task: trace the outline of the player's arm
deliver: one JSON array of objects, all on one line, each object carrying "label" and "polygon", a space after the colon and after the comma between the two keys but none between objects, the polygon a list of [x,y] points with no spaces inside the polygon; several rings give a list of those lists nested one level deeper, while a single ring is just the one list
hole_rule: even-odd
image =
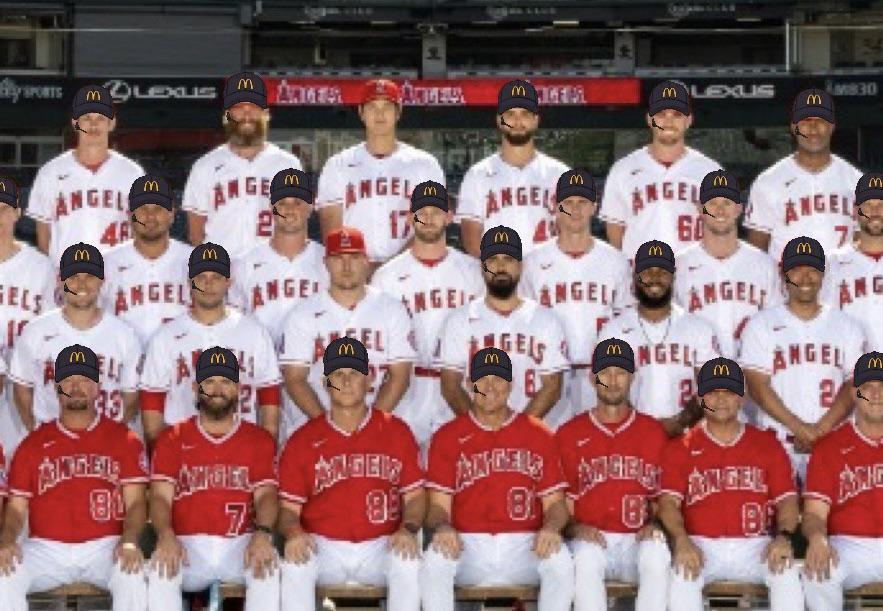
[{"label": "player's arm", "polygon": [[281,408],[280,407],[280,399],[278,385],[267,387],[259,388],[257,392],[257,417],[258,425],[267,431],[276,443],[278,443],[278,438]]},{"label": "player's arm", "polygon": [[747,230],[747,238],[748,242],[765,252],[768,251],[771,237],[769,233],[757,229],[749,228]]},{"label": "player's arm", "polygon": [[703,560],[701,552],[692,541],[687,533],[681,508],[681,499],[672,494],[662,493],[659,503],[659,517],[665,530],[671,538],[674,550],[673,566],[691,579],[697,577],[703,567]]},{"label": "player's arm", "polygon": [[625,226],[622,224],[610,221],[605,221],[605,232],[607,241],[613,246],[621,250],[625,231]]},{"label": "player's arm", "polygon": [[302,504],[283,499],[281,502],[277,529],[283,536],[285,541],[284,548],[284,557],[285,561],[297,564],[305,564],[316,551],[316,545],[312,536],[303,529],[300,519],[302,510]]},{"label": "player's arm", "polygon": [[324,414],[324,410],[316,393],[308,382],[309,368],[305,366],[283,365],[281,367],[286,390],[295,404],[307,417],[311,419]]},{"label": "player's arm", "polygon": [[323,244],[329,232],[343,225],[343,206],[339,204],[335,205],[328,205],[318,208],[318,214]]},{"label": "player's arm", "polygon": [[537,556],[542,559],[546,559],[560,550],[563,539],[562,532],[569,522],[569,514],[564,494],[561,490],[556,490],[541,497],[543,512],[543,524],[534,540],[533,549]]},{"label": "player's arm", "polygon": [[196,246],[202,244],[205,240],[205,228],[207,220],[207,216],[191,211],[187,210],[188,228],[188,238],[192,246]]},{"label": "player's arm", "polygon": [[429,530],[433,531],[431,546],[433,550],[450,559],[458,559],[462,550],[462,541],[459,534],[451,524],[452,494],[431,488],[428,493],[428,507],[425,525]]},{"label": "player's arm", "polygon": [[681,435],[687,429],[691,427],[699,421],[703,416],[702,409],[699,404],[698,398],[694,395],[689,400],[683,409],[673,416],[660,419],[661,423],[670,437],[675,437]]},{"label": "player's arm", "polygon": [[146,526],[148,510],[146,496],[146,485],[142,483],[129,483],[121,486],[121,494],[125,510],[123,526],[123,530],[116,547],[114,554],[114,558],[120,565],[123,571],[127,573],[137,573],[142,569],[144,557],[139,545],[140,536]]},{"label": "player's arm", "polygon": [[21,564],[22,559],[20,546],[18,544],[18,540],[24,528],[28,510],[28,498],[12,494],[5,505],[3,524],[0,530],[0,571],[5,572],[13,570],[16,564]]},{"label": "player's arm", "polygon": [[461,229],[461,241],[463,249],[465,252],[477,258],[480,258],[480,246],[483,228],[483,224],[475,220],[463,218],[460,223]]},{"label": "player's arm", "polygon": [[524,410],[526,414],[542,419],[560,399],[562,390],[562,381],[563,375],[560,371],[555,373],[540,375],[541,386]]},{"label": "player's arm", "polygon": [[39,250],[44,254],[48,255],[51,238],[51,225],[45,221],[35,220],[36,234],[36,243]]},{"label": "player's arm", "polygon": [[[258,580],[275,571],[277,564],[277,558],[271,535],[263,530],[254,530],[246,549],[244,563],[246,568],[250,568]],[[257,488],[253,493],[254,511],[254,527],[261,527],[272,528],[278,519],[279,509],[278,488],[274,485],[264,485]]]},{"label": "player's arm", "polygon": [[849,416],[853,408],[853,398],[854,396],[851,378],[843,382],[829,409],[824,414],[815,425],[815,429],[820,437],[828,433],[840,423]]},{"label": "player's arm", "polygon": [[827,579],[830,575],[832,560],[835,564],[838,560],[835,549],[830,545],[827,530],[827,521],[831,507],[826,501],[819,498],[804,497],[804,501],[802,521],[802,531],[808,542],[804,567],[805,573],[812,579]]},{"label": "player's arm", "polygon": [[121,393],[123,403],[124,413],[123,422],[127,424],[133,424],[138,412],[138,391],[125,391]]},{"label": "player's arm", "polygon": [[255,526],[265,526],[271,528],[275,525],[279,517],[279,503],[278,490],[276,485],[264,485],[257,488],[253,493],[254,509],[254,522]]},{"label": "player's arm", "polygon": [[744,371],[749,395],[766,413],[790,430],[794,435],[802,438],[808,434],[805,429],[809,428],[807,424],[803,422],[787,408],[772,386],[770,376],[762,372],[746,368]]},{"label": "player's arm", "polygon": [[374,407],[382,411],[390,413],[394,410],[407,390],[410,382],[412,362],[399,362],[390,364],[384,380],[377,393]]},{"label": "player's arm", "polygon": [[463,373],[454,369],[442,368],[440,374],[440,384],[443,397],[456,415],[461,415],[469,412],[472,403],[467,393],[462,386]]},{"label": "player's arm", "polygon": [[157,546],[151,558],[152,562],[159,572],[164,574],[168,577],[175,577],[182,563],[186,562],[186,553],[176,536],[172,527],[171,518],[175,484],[171,481],[154,479],[150,485],[150,493],[149,516],[157,536]]},{"label": "player's arm", "polygon": [[389,547],[398,555],[407,559],[420,560],[420,544],[417,535],[425,520],[427,509],[427,494],[423,486],[419,486],[402,494],[404,509],[399,527],[389,538]]},{"label": "player's arm", "polygon": [[159,436],[166,426],[164,419],[163,413],[154,411],[142,411],[142,422],[146,444],[149,450],[152,450]]},{"label": "player's arm", "polygon": [[17,382],[13,382],[13,400],[18,411],[22,422],[28,432],[34,431],[36,424],[33,410],[34,388]]}]

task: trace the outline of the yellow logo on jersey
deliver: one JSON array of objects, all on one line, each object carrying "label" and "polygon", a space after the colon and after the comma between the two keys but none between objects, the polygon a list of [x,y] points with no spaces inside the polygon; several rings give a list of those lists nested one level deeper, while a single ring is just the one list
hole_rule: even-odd
[{"label": "yellow logo on jersey", "polygon": [[495,234],[494,239],[494,243],[503,242],[509,243],[509,237],[507,232],[503,231],[500,231]]},{"label": "yellow logo on jersey", "polygon": [[810,243],[802,242],[797,245],[796,252],[799,254],[812,254],[812,248]]},{"label": "yellow logo on jersey", "polygon": [[244,88],[253,90],[254,88],[253,82],[251,78],[240,78],[237,85],[237,90],[240,90]]},{"label": "yellow logo on jersey", "polygon": [[883,369],[883,359],[878,357],[874,357],[869,359],[867,368],[869,369],[874,368],[879,369]]},{"label": "yellow logo on jersey", "polygon": [[672,87],[665,87],[662,92],[662,97],[667,98],[671,97],[673,98],[677,98],[677,92],[676,88]]},{"label": "yellow logo on jersey", "polygon": [[101,92],[98,90],[91,90],[86,92],[86,101],[101,101]]},{"label": "yellow logo on jersey", "polygon": [[226,364],[226,358],[224,353],[220,352],[214,352],[210,357],[210,364]]},{"label": "yellow logo on jersey", "polygon": [[578,174],[575,174],[569,177],[569,185],[580,184],[580,185],[584,184],[584,180],[582,176]]},{"label": "yellow logo on jersey", "polygon": [[423,191],[423,195],[437,195],[437,189],[436,187],[431,185],[426,185],[428,186],[425,186]]},{"label": "yellow logo on jersey", "polygon": [[158,181],[154,180],[145,181],[143,191],[159,191]]},{"label": "yellow logo on jersey", "polygon": [[203,250],[202,257],[203,260],[210,259],[218,260],[218,255],[216,249],[212,248],[207,248]]},{"label": "yellow logo on jersey", "polygon": [[723,176],[719,175],[714,177],[713,182],[713,186],[728,186],[728,182],[726,176]]},{"label": "yellow logo on jersey", "polygon": [[75,251],[74,257],[74,261],[84,260],[85,261],[90,261],[90,255],[88,250],[83,249],[79,249]]},{"label": "yellow logo on jersey", "polygon": [[485,355],[484,363],[487,364],[493,363],[500,364],[499,354],[495,353],[489,353]]},{"label": "yellow logo on jersey", "polygon": [[822,101],[820,94],[809,94],[806,99],[806,104],[821,105]]},{"label": "yellow logo on jersey", "polygon": [[620,345],[616,344],[609,344],[606,349],[606,354],[609,355],[613,354],[620,355],[622,354],[622,349]]},{"label": "yellow logo on jersey", "polygon": [[649,247],[648,254],[650,256],[661,256],[663,255],[663,251],[661,247],[657,245],[656,245]]},{"label": "yellow logo on jersey", "polygon": [[355,349],[354,344],[350,343],[342,343],[339,348],[338,352],[339,356],[347,356],[345,355],[355,356]]},{"label": "yellow logo on jersey", "polygon": [[713,371],[713,375],[716,376],[724,375],[729,376],[730,372],[728,365],[724,364],[719,364],[714,366]]},{"label": "yellow logo on jersey", "polygon": [[511,90],[511,94],[513,97],[517,95],[522,97],[526,97],[526,90],[524,86],[520,85],[514,85]]},{"label": "yellow logo on jersey", "polygon": [[883,188],[883,180],[879,177],[872,177],[869,179],[868,188]]},{"label": "yellow logo on jersey", "polygon": [[71,352],[69,359],[69,363],[81,362],[86,363],[85,353],[81,351]]}]

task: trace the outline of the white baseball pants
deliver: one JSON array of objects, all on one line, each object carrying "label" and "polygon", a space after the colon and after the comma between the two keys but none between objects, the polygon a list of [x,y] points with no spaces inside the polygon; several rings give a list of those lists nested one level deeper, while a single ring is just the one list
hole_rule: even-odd
[{"label": "white baseball pants", "polygon": [[883,539],[846,536],[831,536],[828,541],[837,552],[840,563],[834,567],[830,579],[820,582],[802,575],[808,608],[812,611],[842,611],[844,604],[843,590],[855,588],[869,583],[883,581]]}]

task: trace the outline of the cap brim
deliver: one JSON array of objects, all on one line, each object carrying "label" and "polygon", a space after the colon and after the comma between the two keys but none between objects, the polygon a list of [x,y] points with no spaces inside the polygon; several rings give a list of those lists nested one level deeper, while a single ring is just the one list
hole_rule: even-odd
[{"label": "cap brim", "polygon": [[16,208],[18,207],[17,199],[11,194],[3,191],[0,195],[0,201],[9,205]]},{"label": "cap brim", "polygon": [[817,117],[822,119],[832,124],[836,123],[835,122],[834,112],[828,109],[815,106],[797,109],[793,114],[791,121],[792,123],[796,123],[806,118]]},{"label": "cap brim", "polygon": [[439,208],[445,211],[448,211],[448,204],[447,199],[431,196],[424,196],[416,201],[412,201],[411,208],[411,212],[415,212],[422,208],[430,206]]},{"label": "cap brim", "polygon": [[669,109],[675,110],[685,115],[691,115],[691,110],[690,105],[683,101],[677,99],[667,98],[663,101],[658,101],[650,105],[648,109],[648,113],[651,117],[664,110]]},{"label": "cap brim", "polygon": [[103,265],[87,261],[79,261],[66,265],[60,269],[60,276],[63,281],[78,273],[86,273],[104,280],[104,269]]},{"label": "cap brim", "polygon": [[57,383],[73,375],[82,375],[98,383],[99,381],[99,373],[97,369],[84,363],[77,362],[77,363],[66,364],[61,368],[55,368],[55,380]]},{"label": "cap brim", "polygon": [[238,383],[239,381],[239,370],[222,365],[215,364],[196,370],[196,380],[199,384],[206,379],[213,376],[220,376],[231,380]]},{"label": "cap brim", "polygon": [[228,278],[230,277],[230,267],[218,261],[212,260],[201,260],[189,269],[189,278],[193,278],[205,271],[215,271]]},{"label": "cap brim", "polygon": [[361,248],[348,247],[346,248],[339,248],[331,250],[326,250],[326,256],[333,256],[343,254],[361,254],[367,256],[366,250]]},{"label": "cap brim", "polygon": [[522,261],[522,250],[519,248],[510,244],[502,243],[496,243],[481,249],[481,261],[483,262],[497,254],[503,254],[508,255],[517,260]]},{"label": "cap brim", "polygon": [[171,198],[165,195],[154,192],[142,192],[130,197],[129,200],[129,205],[130,211],[134,211],[138,207],[148,204],[157,204],[169,210],[173,207]]},{"label": "cap brim", "polygon": [[883,381],[883,370],[876,369],[872,370],[867,368],[859,372],[854,374],[853,380],[853,384],[856,388],[869,381]]},{"label": "cap brim", "polygon": [[740,396],[744,396],[744,383],[739,383],[738,381],[731,378],[713,378],[706,381],[700,381],[698,385],[698,395],[703,396],[709,392],[720,389],[732,391]]},{"label": "cap brim", "polygon": [[702,204],[704,204],[717,197],[724,197],[738,204],[741,203],[741,196],[739,192],[733,189],[719,186],[700,192],[700,200]]},{"label": "cap brim", "polygon": [[812,267],[824,273],[825,265],[824,261],[815,256],[806,254],[798,254],[793,256],[783,259],[782,266],[783,271],[787,272],[798,266],[805,265]]},{"label": "cap brim", "polygon": [[525,98],[515,97],[517,98],[509,98],[498,104],[498,114],[501,114],[512,108],[523,108],[536,114],[538,114],[538,104],[532,100]]},{"label": "cap brim", "polygon": [[470,377],[471,381],[475,382],[484,377],[490,375],[495,375],[507,381],[512,382],[512,370],[496,364],[490,365],[483,365],[472,370]]},{"label": "cap brim", "polygon": [[314,203],[313,193],[304,187],[288,185],[271,191],[271,205],[287,197],[292,197],[301,199],[310,204]]},{"label": "cap brim", "polygon": [[[876,199],[883,199],[883,189],[876,188],[872,188],[861,191],[856,194],[856,198],[855,205],[859,205],[869,200]],[[2,196],[0,196],[0,200],[2,200]]]},{"label": "cap brim", "polygon": [[639,261],[635,260],[635,272],[639,273],[651,267],[659,267],[673,273],[675,269],[674,262],[668,259],[652,256],[650,257],[643,258]]},{"label": "cap brim", "polygon": [[329,375],[334,371],[344,368],[350,368],[360,372],[364,375],[369,375],[369,369],[367,361],[351,356],[337,356],[324,363],[323,370],[323,375]]},{"label": "cap brim", "polygon": [[107,105],[91,101],[76,105],[73,109],[72,115],[75,120],[82,116],[82,115],[94,112],[101,114],[113,120],[114,116],[112,107],[108,107]]},{"label": "cap brim", "polygon": [[592,362],[592,372],[596,374],[609,367],[619,367],[631,373],[635,373],[634,360],[630,360],[620,355],[615,355],[607,356],[605,355],[603,359],[601,359],[596,363]]},{"label": "cap brim", "polygon": [[573,185],[575,186],[568,185],[567,187],[560,190],[556,190],[556,203],[559,203],[571,196],[580,196],[595,202],[597,195],[595,191],[587,187],[579,185]]},{"label": "cap brim", "polygon": [[236,104],[243,102],[247,102],[255,104],[264,109],[268,108],[266,95],[263,95],[250,90],[245,91],[238,91],[225,95],[224,100],[224,105],[225,111]]}]

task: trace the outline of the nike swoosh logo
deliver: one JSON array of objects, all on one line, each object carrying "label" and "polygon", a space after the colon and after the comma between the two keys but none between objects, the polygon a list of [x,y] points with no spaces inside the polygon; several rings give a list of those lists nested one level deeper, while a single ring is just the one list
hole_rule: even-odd
[{"label": "nike swoosh logo", "polygon": [[842,448],[841,451],[842,454],[846,454],[850,452],[854,449],[854,446],[851,446],[847,448]]},{"label": "nike swoosh logo", "polygon": [[190,450],[196,447],[197,446],[193,445],[182,444],[182,450],[186,450],[184,451]]},{"label": "nike swoosh logo", "polygon": [[174,336],[174,339],[178,340],[182,338],[188,334],[188,332],[185,332]]},{"label": "nike swoosh logo", "polygon": [[578,441],[577,444],[578,447],[582,447],[592,439],[590,438],[586,438]]},{"label": "nike swoosh logo", "polygon": [[691,450],[691,456],[697,456],[702,454],[704,452],[701,450]]},{"label": "nike swoosh logo", "polygon": [[471,434],[461,437],[458,438],[459,443],[462,444],[468,441],[468,440],[474,435]]},{"label": "nike swoosh logo", "polygon": [[553,264],[551,263],[547,263],[549,264],[540,264],[540,269],[542,270],[546,270],[550,268]]},{"label": "nike swoosh logo", "polygon": [[264,263],[262,262],[257,262],[253,264],[253,269],[257,269],[262,266],[263,266]]},{"label": "nike swoosh logo", "polygon": [[222,163],[222,164],[215,166],[214,171],[215,169],[215,172],[219,171],[220,169],[224,167],[225,164]]},{"label": "nike swoosh logo", "polygon": [[324,311],[314,312],[314,317],[317,318],[321,316],[326,312]]},{"label": "nike swoosh logo", "polygon": [[348,167],[352,168],[353,167],[357,167],[361,164],[357,163],[348,163],[347,166]]},{"label": "nike swoosh logo", "polygon": [[698,265],[688,266],[688,271],[694,271],[702,267],[701,263],[700,265]]},{"label": "nike swoosh logo", "polygon": [[64,180],[71,174],[67,173],[69,174],[58,175],[58,180]]},{"label": "nike swoosh logo", "polygon": [[47,448],[55,444],[56,443],[53,439],[52,441],[45,442],[43,445],[43,448]]},{"label": "nike swoosh logo", "polygon": [[784,185],[786,187],[790,186],[796,179],[796,177],[785,182]]},{"label": "nike swoosh logo", "polygon": [[314,442],[312,445],[313,448],[318,448],[325,443],[326,440],[325,439],[321,439],[321,440]]},{"label": "nike swoosh logo", "polygon": [[784,329],[787,327],[784,325],[777,325],[779,326],[774,326],[772,327],[772,331],[779,331]]},{"label": "nike swoosh logo", "polygon": [[641,172],[642,170],[641,168],[637,168],[630,171],[630,175],[636,175],[636,174]]},{"label": "nike swoosh logo", "polygon": [[49,341],[54,338],[58,336],[57,332],[56,334],[46,335],[44,335],[44,341]]},{"label": "nike swoosh logo", "polygon": [[123,266],[118,266],[118,272],[122,272],[130,268],[132,266],[130,265],[121,265]]},{"label": "nike swoosh logo", "polygon": [[635,329],[633,328],[625,328],[622,330],[623,334],[632,332]]},{"label": "nike swoosh logo", "polygon": [[399,281],[403,281],[409,278],[410,276],[410,274],[405,274],[407,275],[399,276],[398,279]]}]

